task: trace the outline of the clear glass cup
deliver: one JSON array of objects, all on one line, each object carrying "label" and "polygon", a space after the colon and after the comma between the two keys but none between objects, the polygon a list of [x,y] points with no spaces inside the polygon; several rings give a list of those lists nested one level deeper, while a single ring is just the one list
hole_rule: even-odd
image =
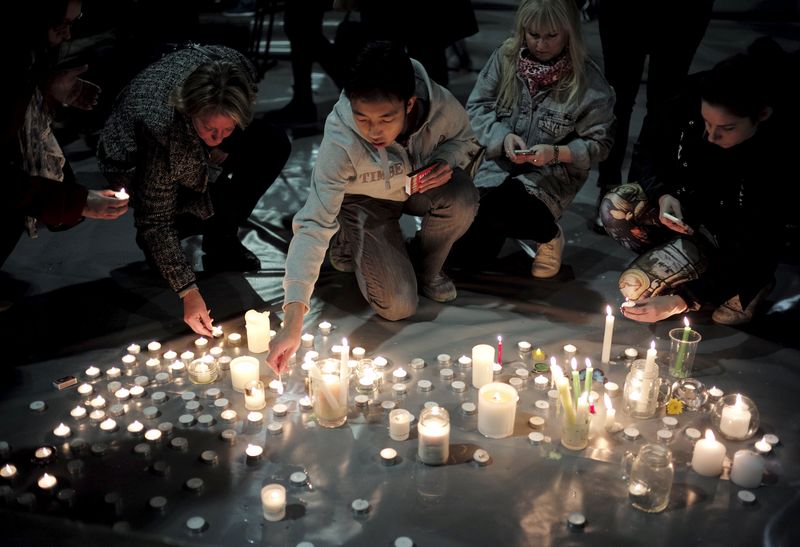
[{"label": "clear glass cup", "polygon": [[758,430],[760,421],[757,406],[750,398],[740,394],[730,394],[722,397],[715,403],[710,416],[713,426],[725,439],[739,441],[751,438]]},{"label": "clear glass cup", "polygon": [[309,372],[309,390],[315,415],[320,426],[328,428],[334,428],[342,425],[347,421],[348,405],[348,395],[350,371],[347,363],[342,363],[341,359],[329,358],[314,363]]},{"label": "clear glass cup", "polygon": [[623,477],[627,479],[628,497],[633,507],[644,512],[655,513],[663,511],[668,505],[674,474],[674,470],[671,451],[663,445],[657,444],[646,444],[640,448],[637,454],[627,451],[623,458]]},{"label": "clear glass cup", "polygon": [[442,465],[446,463],[449,457],[450,418],[448,412],[442,407],[438,406],[424,409],[419,417],[418,428],[419,442],[418,447],[418,458],[427,465]]},{"label": "clear glass cup", "polygon": [[669,332],[671,343],[669,358],[669,375],[675,378],[686,378],[691,376],[694,361],[697,350],[702,337],[696,330],[682,327],[671,329]]},{"label": "clear glass cup", "polygon": [[582,450],[588,446],[590,427],[590,414],[579,410],[574,412],[561,412],[561,444],[566,448],[570,450]]},{"label": "clear glass cup", "polygon": [[194,384],[209,384],[215,381],[219,374],[219,367],[215,360],[197,359],[188,364],[187,371],[189,378]]},{"label": "clear glass cup", "polygon": [[668,400],[671,392],[671,387],[667,381],[658,376],[658,366],[654,363],[649,364],[643,359],[637,359],[632,363],[624,385],[623,394],[623,408],[626,414],[637,419],[646,419],[652,417],[655,413],[659,403]]}]

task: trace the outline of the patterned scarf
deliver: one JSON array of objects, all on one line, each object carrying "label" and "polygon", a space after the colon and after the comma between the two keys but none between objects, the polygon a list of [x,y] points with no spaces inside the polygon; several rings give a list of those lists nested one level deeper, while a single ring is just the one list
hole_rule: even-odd
[{"label": "patterned scarf", "polygon": [[528,85],[531,96],[535,95],[537,91],[552,85],[561,79],[563,76],[568,75],[572,72],[572,67],[571,60],[565,49],[555,62],[548,64],[543,63],[535,59],[530,53],[526,47],[521,47],[517,65],[517,73],[524,78]]}]

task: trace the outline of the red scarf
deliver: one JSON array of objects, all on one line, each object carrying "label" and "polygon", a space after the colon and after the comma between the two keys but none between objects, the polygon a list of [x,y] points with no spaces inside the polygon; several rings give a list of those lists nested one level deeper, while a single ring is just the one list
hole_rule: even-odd
[{"label": "red scarf", "polygon": [[548,64],[543,63],[535,59],[525,46],[520,51],[517,66],[517,73],[524,78],[528,85],[532,97],[541,89],[548,87],[560,80],[563,76],[568,75],[572,72],[572,66],[569,54],[562,54],[555,62]]}]

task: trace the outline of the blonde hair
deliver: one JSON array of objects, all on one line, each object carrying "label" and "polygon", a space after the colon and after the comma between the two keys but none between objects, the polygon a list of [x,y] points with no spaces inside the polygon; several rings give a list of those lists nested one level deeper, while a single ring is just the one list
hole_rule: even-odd
[{"label": "blonde hair", "polygon": [[247,71],[237,64],[225,61],[213,61],[202,64],[189,75],[181,86],[174,89],[169,102],[180,112],[192,118],[200,116],[218,114],[226,116],[234,120],[236,124],[243,128],[247,126],[254,116],[256,89]]},{"label": "blonde hair", "polygon": [[560,100],[571,101],[582,93],[585,83],[584,66],[587,54],[581,31],[580,15],[573,0],[524,0],[518,8],[512,36],[504,41],[499,52],[501,69],[501,73],[496,106],[497,110],[510,110],[519,99],[519,90],[517,82],[517,63],[520,49],[526,46],[525,36],[528,28],[534,28],[542,31],[550,29],[566,33],[567,37],[565,45],[572,64],[571,74],[559,80],[554,89]]}]

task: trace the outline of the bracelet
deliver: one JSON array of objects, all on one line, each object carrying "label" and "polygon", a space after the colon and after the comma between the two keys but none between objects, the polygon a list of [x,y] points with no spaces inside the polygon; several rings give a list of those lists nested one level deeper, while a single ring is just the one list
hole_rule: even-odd
[{"label": "bracelet", "polygon": [[551,164],[549,165],[555,165],[559,163],[559,146],[557,145],[553,145],[553,152],[554,154],[552,159],[549,163]]}]

